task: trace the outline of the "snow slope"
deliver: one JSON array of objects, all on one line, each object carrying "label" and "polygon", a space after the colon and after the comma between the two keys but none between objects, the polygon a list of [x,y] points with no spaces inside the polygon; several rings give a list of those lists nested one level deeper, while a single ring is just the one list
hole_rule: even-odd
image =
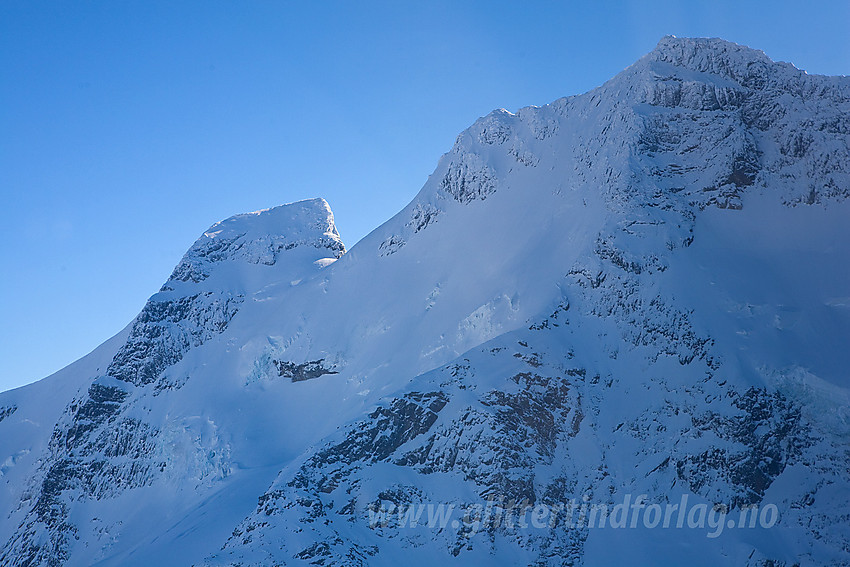
[{"label": "snow slope", "polygon": [[[0,563],[12,565],[345,565],[434,564],[660,564],[813,565],[850,563],[848,502],[850,259],[850,79],[809,75],[751,49],[720,40],[666,38],[652,52],[596,90],[540,107],[494,111],[461,134],[412,203],[346,253],[324,200],[306,201],[227,219],[206,231],[128,329],[76,364],[37,384],[0,395],[0,544]],[[781,519],[770,529],[728,529],[715,538],[698,529],[597,529],[555,521],[537,529],[503,524],[472,532],[461,522],[437,528],[369,525],[371,511],[423,503],[468,507],[487,500],[553,506],[575,499],[613,506],[629,493],[662,505],[687,497],[735,515],[747,506],[774,504]]]}]

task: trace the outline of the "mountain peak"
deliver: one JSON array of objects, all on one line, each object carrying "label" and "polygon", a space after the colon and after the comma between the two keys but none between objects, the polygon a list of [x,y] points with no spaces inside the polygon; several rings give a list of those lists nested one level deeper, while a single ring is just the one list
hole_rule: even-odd
[{"label": "mountain peak", "polygon": [[669,35],[662,38],[653,50],[649,53],[649,57],[679,65],[691,67],[695,70],[708,70],[701,67],[711,60],[724,60],[729,62],[744,63],[760,62],[769,63],[774,63],[763,51],[755,49],[719,38],[692,38]]},{"label": "mountain peak", "polygon": [[657,45],[645,58],[651,61],[666,63],[698,72],[713,74],[737,81],[744,86],[755,86],[763,81],[766,69],[771,66],[797,70],[791,64],[774,62],[762,51],[718,38],[682,38],[669,35],[662,38]]},{"label": "mountain peak", "polygon": [[196,283],[208,279],[212,265],[227,260],[236,260],[246,263],[271,266],[275,264],[282,252],[305,246],[317,249],[326,256],[336,259],[346,252],[345,247],[335,226],[333,214],[327,202],[320,197],[282,205],[276,207],[235,215],[213,225],[195,242],[175,269],[166,286],[170,287],[174,281],[192,281]]},{"label": "mountain peak", "polygon": [[322,198],[312,198],[298,201],[269,208],[234,215],[211,226],[209,230],[205,232],[205,236],[219,233],[223,231],[231,232],[244,230],[273,232],[284,230],[297,230],[313,228],[329,229],[336,235],[333,214],[327,201]]}]

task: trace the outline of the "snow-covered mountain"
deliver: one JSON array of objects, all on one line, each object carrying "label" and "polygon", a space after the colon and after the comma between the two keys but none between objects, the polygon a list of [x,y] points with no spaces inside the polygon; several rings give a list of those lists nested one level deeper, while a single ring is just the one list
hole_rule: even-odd
[{"label": "snow-covered mountain", "polygon": [[[665,38],[646,56],[594,91],[516,112],[494,111],[463,132],[412,203],[346,253],[327,204],[319,198],[229,218],[205,232],[129,327],[82,360],[33,385],[0,394],[0,565],[116,565],[479,565],[850,565],[850,177],[850,78],[813,76],[748,48],[717,39]],[[617,527],[618,506],[631,516]]]}]

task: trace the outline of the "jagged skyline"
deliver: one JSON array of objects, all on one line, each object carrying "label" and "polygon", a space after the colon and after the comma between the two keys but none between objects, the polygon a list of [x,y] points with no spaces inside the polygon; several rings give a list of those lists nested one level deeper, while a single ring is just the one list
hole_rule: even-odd
[{"label": "jagged skyline", "polygon": [[0,253],[2,264],[16,267],[2,283],[0,390],[36,380],[74,360],[119,330],[138,312],[152,289],[162,281],[200,230],[235,212],[269,207],[303,198],[325,197],[334,209],[342,237],[349,247],[403,206],[414,196],[458,131],[496,107],[511,110],[586,91],[620,71],[667,34],[722,37],[763,49],[775,60],[789,60],[813,73],[840,74],[850,70],[846,3],[828,1],[813,9],[789,2],[771,4],[739,2],[696,4],[626,2],[591,8],[552,3],[484,4],[431,3],[418,9],[373,5],[326,4],[296,9],[189,4],[64,6],[33,2],[2,5],[3,127],[7,143],[0,155],[3,195],[10,215],[3,224],[10,243]]}]

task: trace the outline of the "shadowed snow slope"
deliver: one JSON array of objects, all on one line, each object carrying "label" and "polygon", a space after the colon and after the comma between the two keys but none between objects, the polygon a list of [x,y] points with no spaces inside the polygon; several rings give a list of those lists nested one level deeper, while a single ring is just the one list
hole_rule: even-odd
[{"label": "shadowed snow slope", "polygon": [[[649,54],[597,89],[541,107],[494,111],[464,131],[410,204],[346,253],[326,202],[316,199],[233,217],[205,231],[129,328],[80,361],[41,382],[0,395],[0,562],[4,565],[433,565],[607,565],[611,564],[774,565],[850,564],[847,461],[850,438],[850,223],[850,79],[809,75],[748,48],[715,39],[666,38]],[[539,526],[498,522],[471,528],[459,513],[442,527],[370,521],[376,511],[443,503],[461,510],[488,502],[513,510],[555,510],[575,499],[611,509],[630,493],[660,507],[688,498],[736,521],[747,507],[777,507],[776,525],[751,528],[669,527],[601,528],[552,514]]]}]

